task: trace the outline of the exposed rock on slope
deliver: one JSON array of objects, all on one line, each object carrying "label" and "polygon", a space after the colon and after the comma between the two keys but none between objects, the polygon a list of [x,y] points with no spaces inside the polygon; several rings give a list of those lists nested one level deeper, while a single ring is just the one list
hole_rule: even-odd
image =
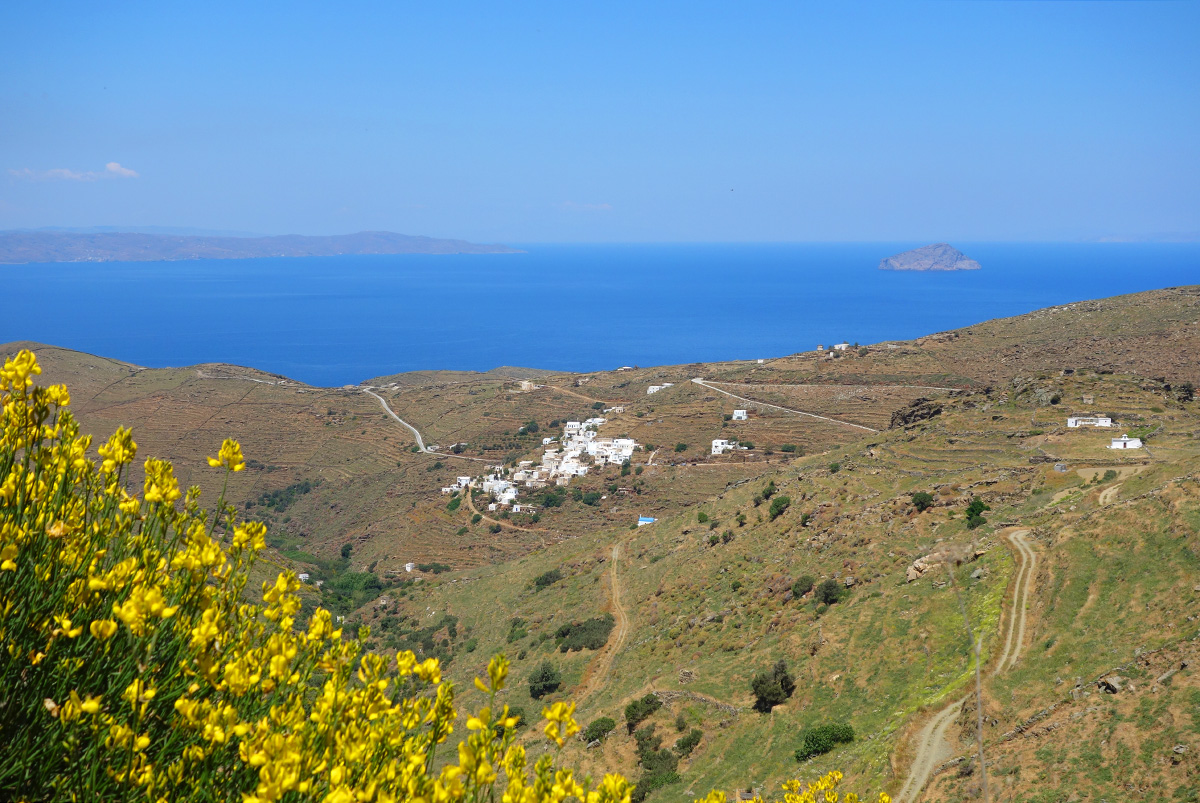
[{"label": "exposed rock on slope", "polygon": [[881,260],[879,266],[880,270],[937,271],[976,270],[981,268],[980,264],[946,243],[937,243],[901,253]]}]

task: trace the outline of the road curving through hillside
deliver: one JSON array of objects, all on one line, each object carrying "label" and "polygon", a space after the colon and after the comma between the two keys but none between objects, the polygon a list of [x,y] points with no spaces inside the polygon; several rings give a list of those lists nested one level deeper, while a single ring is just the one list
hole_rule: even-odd
[{"label": "road curving through hillside", "polygon": [[385,399],[370,388],[362,387],[363,392],[377,399],[387,415],[408,429],[414,437],[420,452],[443,457],[481,462],[488,462],[484,459],[450,453],[444,453],[427,448],[419,431],[412,425],[401,418],[390,408]]},{"label": "road curving through hillside", "polygon": [[691,379],[692,382],[735,399],[762,407],[767,407],[785,412],[821,420],[874,433],[880,431],[873,428],[808,412],[801,411],[772,404],[737,395],[716,386],[700,377]]},{"label": "road curving through hillside", "polygon": [[[954,751],[947,738],[947,733],[970,695],[965,695],[949,703],[931,717],[920,730],[916,738],[917,748],[904,783],[894,799],[897,803],[915,803],[936,769],[953,755]],[[1021,654],[1024,646],[1029,589],[1036,566],[1037,556],[1026,540],[1028,529],[1016,529],[1002,537],[1013,550],[1014,557],[1020,562],[1012,582],[1012,601],[1005,623],[1006,628],[1005,645],[991,672],[992,677],[1015,665]]]}]

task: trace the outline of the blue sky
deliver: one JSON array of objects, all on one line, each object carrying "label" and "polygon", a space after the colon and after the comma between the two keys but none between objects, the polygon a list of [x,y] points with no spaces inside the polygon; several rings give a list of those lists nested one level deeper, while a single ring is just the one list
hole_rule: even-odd
[{"label": "blue sky", "polygon": [[49,226],[173,226],[258,232],[325,234],[374,229],[502,242],[1064,240],[1200,237],[1200,3],[477,3],[56,3],[6,1],[0,9],[0,229]]}]

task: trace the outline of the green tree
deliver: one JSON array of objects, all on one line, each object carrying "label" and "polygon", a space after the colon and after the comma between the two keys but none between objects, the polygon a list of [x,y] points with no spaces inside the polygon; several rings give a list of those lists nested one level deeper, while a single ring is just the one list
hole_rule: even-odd
[{"label": "green tree", "polygon": [[535,699],[540,699],[558,689],[561,684],[561,673],[546,660],[534,670],[529,679],[529,686],[530,696]]},{"label": "green tree", "polygon": [[929,492],[918,491],[911,494],[912,503],[918,512],[922,512],[932,506],[935,498]]},{"label": "green tree", "polygon": [[790,497],[786,496],[779,496],[774,499],[771,504],[769,510],[769,517],[772,522],[786,511],[790,505]]},{"label": "green tree", "polygon": [[781,704],[791,696],[795,689],[795,683],[784,661],[780,659],[771,670],[756,674],[751,681],[751,689],[756,698],[754,709],[762,713],[769,713],[774,706]]}]

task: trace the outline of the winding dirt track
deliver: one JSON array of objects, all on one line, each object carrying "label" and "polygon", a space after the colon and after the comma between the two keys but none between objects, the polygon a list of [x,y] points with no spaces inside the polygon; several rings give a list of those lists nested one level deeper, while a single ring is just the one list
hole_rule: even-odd
[{"label": "winding dirt track", "polygon": [[870,427],[824,416],[768,403],[737,395],[718,387],[702,378],[692,378],[692,382],[714,391],[721,393],[737,400],[794,414],[821,420],[874,433],[880,431]]},{"label": "winding dirt track", "polygon": [[471,512],[481,516],[483,521],[491,522],[505,528],[526,532],[544,533],[547,530],[540,528],[528,528],[519,526],[503,520],[493,518],[475,508],[471,494],[470,489],[466,489],[464,493],[464,497]]},{"label": "winding dirt track", "polygon": [[[954,700],[936,713],[920,730],[917,737],[917,750],[902,788],[894,798],[897,803],[915,803],[937,767],[951,757],[954,751],[946,737],[948,731],[969,695]],[[1006,668],[1011,668],[1020,657],[1024,642],[1029,589],[1037,561],[1036,554],[1024,539],[1029,530],[1017,529],[1005,536],[1020,564],[1013,580],[1012,603],[1006,623],[1007,629],[1004,648],[991,672],[993,677]]]},{"label": "winding dirt track", "polygon": [[595,658],[587,669],[583,680],[573,696],[577,705],[581,705],[585,699],[602,687],[607,680],[608,674],[616,655],[621,648],[629,630],[629,619],[621,602],[618,575],[618,568],[621,546],[619,542],[612,547],[610,567],[610,577],[613,613],[616,621],[615,633],[599,656]]},{"label": "winding dirt track", "polygon": [[1113,501],[1120,490],[1122,484],[1117,484],[1105,490],[1099,495],[1099,503],[1101,506],[1105,506]]},{"label": "winding dirt track", "polygon": [[386,414],[409,430],[416,440],[416,444],[421,452],[442,457],[467,460],[478,462],[488,462],[486,459],[466,456],[452,453],[443,453],[427,448],[419,431],[413,426],[399,417],[391,408],[383,397],[376,393],[372,389],[364,387],[362,391],[378,400]]}]

